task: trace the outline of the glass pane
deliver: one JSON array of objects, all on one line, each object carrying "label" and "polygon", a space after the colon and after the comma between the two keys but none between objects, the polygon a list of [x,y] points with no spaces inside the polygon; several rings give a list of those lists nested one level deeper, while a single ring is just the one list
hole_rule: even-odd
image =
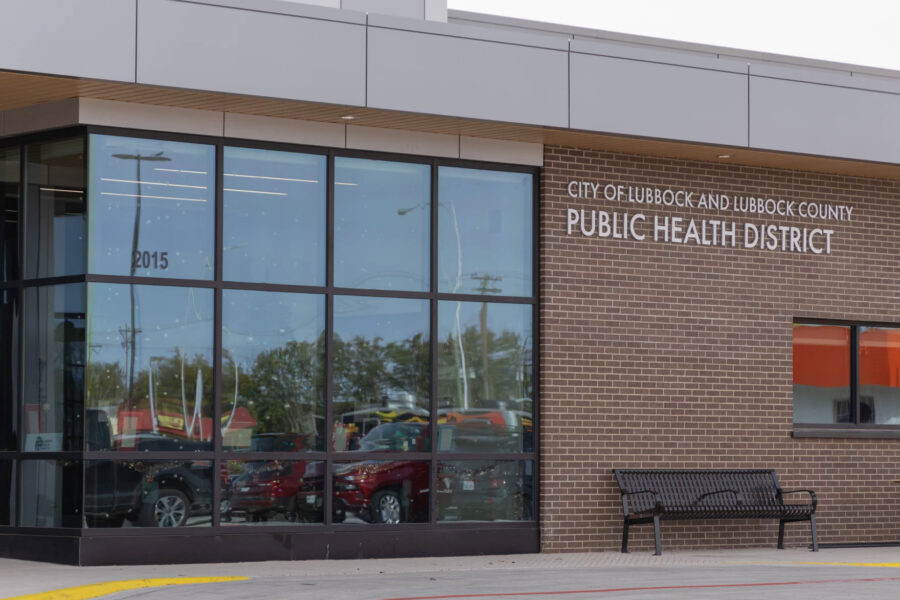
[{"label": "glass pane", "polygon": [[860,362],[859,366],[860,388],[860,409],[859,422],[896,425],[900,424],[900,329],[890,328],[877,328],[861,327],[859,335]]},{"label": "glass pane", "polygon": [[533,461],[441,461],[437,467],[437,501],[438,521],[528,521],[534,519]]},{"label": "glass pane", "polygon": [[334,507],[334,523],[380,523],[393,524],[405,522],[427,522],[429,518],[429,467],[426,461],[364,461],[333,465]]},{"label": "glass pane", "polygon": [[131,450],[166,451],[211,449],[213,434],[212,406],[213,354],[213,291],[209,289],[95,283],[89,285],[90,323],[88,341],[90,350],[87,377],[88,450]]},{"label": "glass pane", "polygon": [[85,273],[86,234],[85,223],[85,185],[84,142],[80,137],[67,140],[40,143],[29,145],[26,150],[27,156],[25,218],[27,228],[26,243],[26,278],[59,276]]},{"label": "glass pane", "polygon": [[465,452],[513,452],[533,450],[532,374],[533,368],[532,306],[528,305],[466,302],[438,302],[438,408],[439,420],[438,451]]},{"label": "glass pane", "polygon": [[24,386],[25,452],[81,450],[85,365],[85,284],[68,284],[57,286],[26,288],[25,295],[26,312],[24,338]]},{"label": "glass pane", "polygon": [[18,225],[19,221],[20,163],[20,152],[18,147],[0,149],[0,281],[10,281],[19,279]]},{"label": "glass pane", "polygon": [[215,204],[215,150],[213,146],[167,141],[93,135],[90,139],[91,227],[90,272],[102,274],[199,279],[211,279],[213,275]]},{"label": "glass pane", "polygon": [[429,289],[430,235],[430,167],[426,165],[337,157],[335,161],[334,215],[334,280],[337,287],[424,291]]},{"label": "glass pane", "polygon": [[16,492],[16,484],[14,466],[13,460],[0,460],[0,525],[10,526],[14,524],[14,516]]},{"label": "glass pane", "polygon": [[18,431],[16,410],[19,384],[19,372],[18,368],[20,321],[18,294],[17,290],[0,290],[0,450],[16,450],[16,435]]},{"label": "glass pane", "polygon": [[326,186],[326,158],[322,156],[244,148],[226,148],[224,156],[224,230],[223,267],[225,280],[306,285],[325,285]]},{"label": "glass pane", "polygon": [[294,461],[270,460],[266,461],[229,461],[228,468],[230,477],[222,482],[222,506],[221,517],[223,524],[237,525],[242,524],[272,525],[324,523],[324,485],[325,463],[321,461]]},{"label": "glass pane", "polygon": [[222,402],[223,416],[222,431],[224,448],[238,450],[288,452],[324,449],[325,413],[325,358],[324,354],[325,296],[270,292],[225,290],[223,297],[223,381]]},{"label": "glass pane", "polygon": [[533,178],[531,174],[445,167],[440,167],[439,175],[439,292],[492,295],[533,296],[532,256],[532,236]]},{"label": "glass pane", "polygon": [[85,471],[85,526],[98,528],[121,527],[155,527],[210,526],[213,500],[212,485],[212,461],[122,461],[102,460],[88,462]]},{"label": "glass pane", "polygon": [[[334,428],[333,449],[340,451],[361,449],[361,439],[383,423],[428,423],[430,402],[429,305],[427,300],[339,296],[334,298]],[[417,443],[408,443],[405,448],[402,444],[396,449],[414,451],[420,449]]]},{"label": "glass pane", "polygon": [[21,496],[19,502],[19,525],[29,527],[65,527],[80,528],[82,524],[81,502],[82,498],[82,465],[80,461],[60,460],[24,460],[19,463],[22,470]]},{"label": "glass pane", "polygon": [[793,419],[795,423],[849,423],[851,418],[850,396],[850,326],[794,324],[793,329]]}]

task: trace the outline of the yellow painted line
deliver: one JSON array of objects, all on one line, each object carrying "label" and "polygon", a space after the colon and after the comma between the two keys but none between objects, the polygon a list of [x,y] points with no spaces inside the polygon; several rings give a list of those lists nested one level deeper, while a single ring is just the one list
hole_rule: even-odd
[{"label": "yellow painted line", "polygon": [[167,578],[141,579],[106,582],[59,589],[40,593],[16,596],[3,599],[4,600],[82,600],[99,597],[125,591],[146,588],[180,585],[216,583],[249,580],[247,576],[224,576],[220,577],[189,577]]},{"label": "yellow painted line", "polygon": [[896,562],[890,563],[866,563],[844,562],[799,562],[798,564],[828,566],[847,566],[870,567],[896,568],[900,568],[900,563]]}]

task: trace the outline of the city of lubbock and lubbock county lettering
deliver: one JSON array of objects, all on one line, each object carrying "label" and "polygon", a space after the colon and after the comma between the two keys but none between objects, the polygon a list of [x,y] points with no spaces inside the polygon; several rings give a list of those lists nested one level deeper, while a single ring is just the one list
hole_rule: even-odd
[{"label": "city of lubbock and lubbock county lettering", "polygon": [[[699,218],[676,216],[653,215],[651,220],[642,212],[614,211],[568,207],[567,212],[567,235],[580,232],[581,236],[642,241],[649,238],[656,242],[780,251],[831,255],[833,230],[824,226],[800,226],[771,223],[736,222],[725,218]],[[851,221],[853,207],[848,205],[801,201],[710,192],[699,193],[691,190],[626,185],[574,180],[567,185],[567,193],[570,198],[585,200],[600,200],[633,205],[640,211],[642,206],[668,207],[687,210],[694,209],[759,216],[784,217],[797,217],[815,222]]]}]

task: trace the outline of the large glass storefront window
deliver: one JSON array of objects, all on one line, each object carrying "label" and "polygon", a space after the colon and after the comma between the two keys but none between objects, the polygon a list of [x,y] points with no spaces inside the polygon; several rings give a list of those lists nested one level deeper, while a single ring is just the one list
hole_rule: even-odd
[{"label": "large glass storefront window", "polygon": [[24,378],[24,451],[29,452],[77,451],[82,449],[86,348],[85,343],[86,323],[85,284],[76,283],[63,285],[26,288],[23,356]]},{"label": "large glass storefront window", "polygon": [[325,296],[319,295],[237,290],[225,290],[223,301],[223,389],[222,393],[223,421],[221,428],[224,449],[258,452],[292,452],[324,450],[325,442]]},{"label": "large glass storefront window", "polygon": [[86,232],[85,213],[85,172],[84,139],[80,137],[63,140],[37,143],[26,146],[26,189],[25,206],[26,247],[25,256],[26,278],[52,277],[81,274],[85,273]]},{"label": "large glass storefront window", "polygon": [[325,284],[326,156],[256,149],[227,147],[224,153],[224,196],[223,275],[225,280],[319,286]]},{"label": "large glass storefront window", "polygon": [[[427,424],[430,418],[430,377],[429,302],[425,300],[350,296],[339,296],[334,299],[334,414],[333,447],[336,451],[374,450],[429,451]],[[395,443],[385,442],[386,439],[396,439]]]},{"label": "large glass storefront window", "polygon": [[0,148],[0,283],[19,279],[19,254],[18,247],[20,177],[20,150],[18,147]]},{"label": "large glass storefront window", "polygon": [[533,175],[529,173],[517,173],[449,167],[439,167],[439,291],[449,293],[530,297],[533,293],[532,242]]},{"label": "large glass storefront window", "polygon": [[334,200],[335,222],[335,248],[334,271],[335,285],[339,287],[395,290],[424,291],[429,289],[430,221],[430,169],[429,165],[336,157],[335,162]]},{"label": "large glass storefront window", "polygon": [[178,287],[91,283],[89,289],[88,361],[86,386],[88,431],[93,435],[88,441],[88,451],[176,450],[212,450],[215,425],[212,420],[213,338],[213,292],[209,289]]},{"label": "large glass storefront window", "polygon": [[109,129],[0,149],[0,467],[0,526],[114,528],[282,528],[286,531],[353,530],[349,525],[444,527],[453,522],[534,520],[534,388],[533,170],[460,168],[443,160],[289,148],[199,138],[180,141],[121,136]]},{"label": "large glass storefront window", "polygon": [[438,450],[444,452],[530,452],[533,448],[532,376],[532,305],[479,302],[439,302],[438,315]]},{"label": "large glass storefront window", "polygon": [[112,136],[92,135],[90,143],[91,238],[90,249],[90,272],[111,275],[201,279],[212,279],[214,271],[215,146]]},{"label": "large glass storefront window", "polygon": [[850,326],[802,324],[795,324],[793,328],[793,375],[794,423],[849,423],[851,419],[851,330]]}]

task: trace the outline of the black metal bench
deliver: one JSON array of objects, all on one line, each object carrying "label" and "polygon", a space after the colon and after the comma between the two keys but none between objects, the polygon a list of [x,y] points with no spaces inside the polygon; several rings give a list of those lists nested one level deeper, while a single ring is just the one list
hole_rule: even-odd
[{"label": "black metal bench", "polygon": [[[813,552],[818,550],[818,544],[815,517],[817,498],[812,490],[782,490],[774,470],[674,470],[652,469],[613,469],[621,492],[624,515],[622,553],[627,552],[629,529],[631,525],[653,523],[655,538],[655,555],[661,555],[660,520],[759,518],[779,519],[778,549],[783,549],[784,529],[786,522],[810,521]],[[809,504],[784,504],[784,495],[800,492],[809,494]]]}]

